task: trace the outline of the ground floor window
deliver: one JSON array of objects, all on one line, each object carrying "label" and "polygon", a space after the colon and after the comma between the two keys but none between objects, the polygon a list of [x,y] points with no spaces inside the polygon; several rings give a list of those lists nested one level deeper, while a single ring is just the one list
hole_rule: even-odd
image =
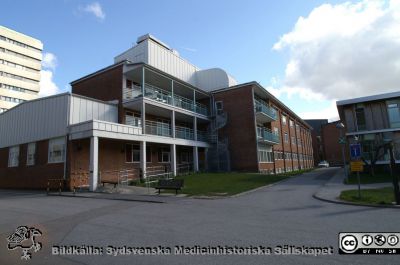
[{"label": "ground floor window", "polygon": [[126,161],[127,163],[140,162],[140,145],[138,144],[126,144],[125,149]]},{"label": "ground floor window", "polygon": [[273,153],[271,151],[263,150],[259,150],[258,153],[259,158],[259,162],[272,162],[274,161],[273,157]]},{"label": "ground floor window", "polygon": [[36,146],[36,143],[30,143],[28,144],[27,153],[27,160],[26,164],[29,165],[34,165],[35,163]]},{"label": "ground floor window", "polygon": [[8,167],[17,167],[19,164],[19,146],[12,146],[14,147],[10,147],[9,150]]},{"label": "ground floor window", "polygon": [[48,159],[48,163],[59,163],[64,162],[65,158],[65,138],[63,137],[59,137],[61,138],[57,138],[49,140]]},{"label": "ground floor window", "polygon": [[158,157],[158,161],[163,163],[167,163],[170,162],[170,152],[169,148],[162,148],[159,150]]}]

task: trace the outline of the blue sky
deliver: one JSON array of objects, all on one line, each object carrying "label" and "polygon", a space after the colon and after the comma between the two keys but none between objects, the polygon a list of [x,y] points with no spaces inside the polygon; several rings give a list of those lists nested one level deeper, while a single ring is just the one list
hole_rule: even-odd
[{"label": "blue sky", "polygon": [[[354,16],[367,10],[367,4],[354,11],[354,6],[343,4],[343,1],[321,1],[317,0],[297,1],[214,1],[203,0],[193,1],[130,1],[126,0],[112,1],[79,1],[75,0],[53,1],[34,1],[2,0],[2,9],[8,12],[2,12],[0,24],[40,39],[44,45],[44,52],[54,54],[57,63],[48,69],[52,74],[52,80],[60,91],[65,91],[71,81],[113,63],[113,57],[130,47],[135,42],[137,37],[146,33],[150,33],[180,52],[180,55],[201,68],[221,67],[235,77],[239,82],[258,81],[266,88],[270,88],[286,104],[300,114],[304,113],[305,118],[318,117],[313,114],[329,108],[336,96],[325,97],[323,93],[318,96],[319,90],[304,75],[306,67],[299,69],[306,53],[303,40],[297,42],[290,38],[281,43],[284,48],[273,48],[285,34],[292,34],[295,38],[297,31],[294,26],[301,26],[300,16],[308,20],[305,31],[317,30],[312,26],[319,23],[318,19],[324,20],[324,14]],[[294,77],[288,71],[288,64],[292,61],[296,63],[294,68],[303,75]],[[292,88],[301,86],[311,91],[311,96],[300,89]],[[89,9],[96,5],[100,10]],[[317,18],[313,19],[312,12],[316,13]],[[326,10],[320,6],[332,7]],[[343,7],[344,11],[334,7]],[[328,24],[337,23],[330,20]]]}]

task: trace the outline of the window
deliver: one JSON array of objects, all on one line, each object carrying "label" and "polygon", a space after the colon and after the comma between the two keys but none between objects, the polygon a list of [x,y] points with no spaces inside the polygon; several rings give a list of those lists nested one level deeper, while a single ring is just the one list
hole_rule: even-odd
[{"label": "window", "polygon": [[167,163],[170,162],[170,152],[169,148],[162,148],[159,150],[158,157],[158,161],[163,163]]},{"label": "window", "polygon": [[292,135],[291,140],[293,145],[297,144],[296,143],[295,137],[293,136]]},{"label": "window", "polygon": [[147,146],[146,149],[146,163],[151,163],[152,161],[152,148],[149,146]]},{"label": "window", "polygon": [[286,125],[287,122],[286,117],[287,116],[282,115],[282,121],[283,125]]},{"label": "window", "polygon": [[395,101],[388,101],[387,104],[388,113],[390,125],[391,128],[396,128],[400,127],[400,108],[399,110],[400,105],[399,102]]},{"label": "window", "polygon": [[8,167],[17,167],[19,164],[19,146],[12,146],[14,147],[10,147],[9,150]]},{"label": "window", "polygon": [[49,140],[48,159],[48,163],[59,163],[64,162],[65,156],[65,138],[63,137],[59,138]]},{"label": "window", "polygon": [[259,162],[273,162],[273,156],[272,152],[265,150],[258,150]]},{"label": "window", "polygon": [[289,141],[288,137],[288,133],[285,132],[284,137],[285,144],[286,143],[290,142]]},{"label": "window", "polygon": [[188,163],[189,161],[189,154],[186,152],[182,152],[181,155],[181,163]]},{"label": "window", "polygon": [[222,114],[223,112],[223,103],[222,101],[219,101],[215,102],[215,105],[217,114]]},{"label": "window", "polygon": [[294,123],[293,120],[291,120],[289,121],[290,127],[294,127]]},{"label": "window", "polygon": [[30,143],[28,144],[27,153],[27,160],[26,165],[35,165],[35,161],[36,147],[36,143]]},{"label": "window", "polygon": [[140,162],[140,145],[136,144],[126,144],[125,149],[126,162],[129,163]]},{"label": "window", "polygon": [[358,130],[365,130],[366,128],[366,123],[364,110],[364,106],[360,104],[357,104],[356,107],[355,111],[356,115],[357,126]]},{"label": "window", "polygon": [[274,133],[275,135],[279,135],[279,129],[276,127],[274,127]]},{"label": "window", "polygon": [[141,127],[141,119],[140,114],[138,114],[131,112],[126,112],[125,115],[125,124],[128,125],[132,126]]}]

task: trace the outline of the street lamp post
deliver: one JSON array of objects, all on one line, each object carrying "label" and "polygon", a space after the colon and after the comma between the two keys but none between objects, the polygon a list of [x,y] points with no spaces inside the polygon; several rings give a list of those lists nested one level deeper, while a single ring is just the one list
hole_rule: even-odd
[{"label": "street lamp post", "polygon": [[343,138],[343,131],[344,127],[345,127],[343,123],[339,122],[336,124],[336,128],[338,128],[340,133],[340,139],[338,140],[344,141],[340,143],[342,146],[342,154],[343,162],[344,172],[346,180],[347,183],[348,179],[348,175],[346,167],[345,150],[345,140]]}]

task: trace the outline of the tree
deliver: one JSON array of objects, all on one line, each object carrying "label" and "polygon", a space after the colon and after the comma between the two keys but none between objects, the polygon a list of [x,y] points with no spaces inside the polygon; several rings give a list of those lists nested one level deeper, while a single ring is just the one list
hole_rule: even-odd
[{"label": "tree", "polygon": [[386,144],[381,137],[375,137],[375,139],[373,140],[367,140],[361,141],[361,144],[363,149],[363,153],[361,158],[364,163],[369,166],[370,170],[370,174],[375,177],[375,168],[376,162],[380,160],[384,157],[385,153],[385,148]]}]

